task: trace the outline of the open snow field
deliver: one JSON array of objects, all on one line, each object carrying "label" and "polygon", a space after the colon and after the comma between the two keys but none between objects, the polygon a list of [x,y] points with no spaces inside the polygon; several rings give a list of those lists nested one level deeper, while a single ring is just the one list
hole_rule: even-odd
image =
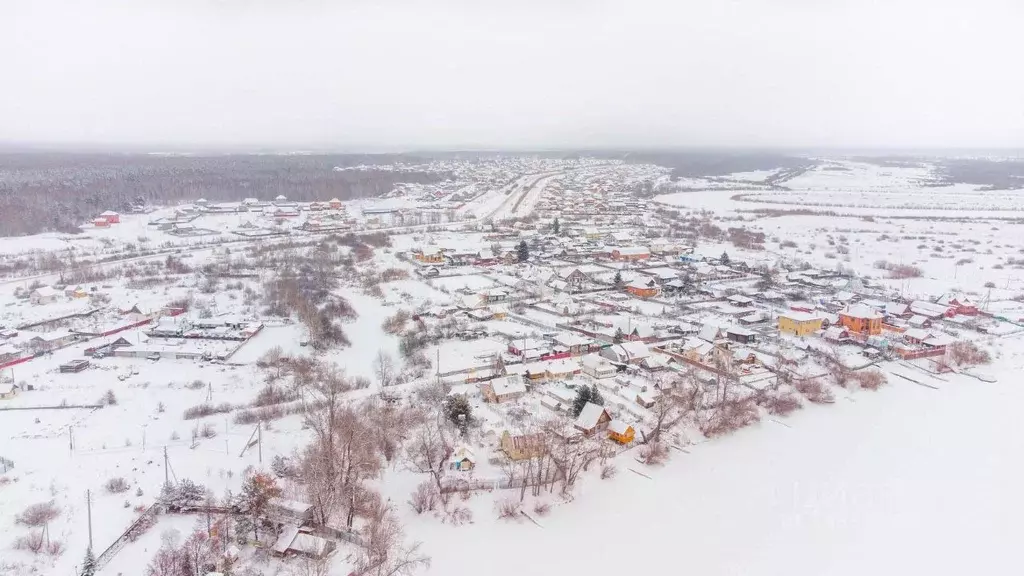
[{"label": "open snow field", "polygon": [[[459,576],[477,575],[479,565],[487,562],[490,575],[507,576],[522,574],[654,574],[671,573],[786,575],[930,574],[1001,573],[1016,563],[1016,541],[1024,508],[1024,496],[1017,488],[1024,480],[1024,467],[1012,456],[1024,449],[1018,423],[1024,392],[1012,374],[1024,366],[1019,356],[1006,366],[1005,378],[992,385],[961,377],[934,391],[899,379],[878,394],[860,394],[835,406],[806,409],[779,424],[768,420],[733,436],[690,447],[687,454],[676,452],[661,470],[639,466],[627,454],[619,458],[621,473],[611,481],[590,478],[573,502],[557,506],[540,524],[496,522],[489,498],[476,504],[476,523],[470,527],[450,527],[411,518],[410,531],[424,542],[433,558],[432,573]],[[507,554],[509,541],[526,553]],[[624,469],[631,466],[652,477],[648,479]],[[616,540],[628,534],[622,545],[599,544]]]}]

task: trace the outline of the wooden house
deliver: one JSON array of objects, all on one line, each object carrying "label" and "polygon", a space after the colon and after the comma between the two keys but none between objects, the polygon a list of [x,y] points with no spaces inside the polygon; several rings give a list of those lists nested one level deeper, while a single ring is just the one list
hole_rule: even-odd
[{"label": "wooden house", "polygon": [[445,260],[442,251],[436,246],[422,246],[413,253],[414,259],[421,263],[436,264],[442,264]]},{"label": "wooden house", "polygon": [[634,439],[635,435],[635,431],[633,427],[621,420],[615,419],[608,424],[608,437],[613,440],[623,445],[631,443]]},{"label": "wooden house", "polygon": [[10,344],[4,343],[0,345],[0,364],[6,363],[20,358],[23,354],[20,349]]},{"label": "wooden house", "polygon": [[607,428],[612,419],[608,411],[602,406],[588,402],[583,408],[579,415],[574,422],[574,428],[586,435],[591,435],[600,430]]},{"label": "wooden house", "polygon": [[649,249],[645,247],[618,247],[611,250],[611,258],[618,261],[640,261],[649,259],[651,254]]},{"label": "wooden house", "polygon": [[326,558],[337,546],[331,541],[313,534],[307,529],[292,525],[285,526],[270,550],[277,556],[304,556],[316,559]]},{"label": "wooden house", "polygon": [[473,470],[476,463],[476,457],[472,450],[465,446],[461,446],[454,451],[450,459],[450,469],[457,471],[466,472]]},{"label": "wooden house", "polygon": [[58,292],[53,288],[49,286],[42,286],[32,291],[29,298],[31,303],[35,305],[40,305],[55,302],[58,296]]},{"label": "wooden house", "polygon": [[106,211],[101,214],[99,218],[105,220],[108,225],[120,223],[120,216],[118,212],[112,211]]},{"label": "wooden house", "polygon": [[882,329],[882,315],[874,309],[861,305],[853,305],[843,311],[839,312],[839,320],[841,325],[853,332],[869,335],[877,335],[881,333]]},{"label": "wooden house", "polygon": [[481,383],[481,393],[488,402],[497,403],[501,403],[513,401],[525,395],[527,391],[526,386],[521,375],[515,374],[501,376]]},{"label": "wooden house", "polygon": [[778,316],[778,328],[780,332],[794,335],[800,337],[815,333],[822,328],[822,318],[812,313],[792,311],[794,312],[786,312]]},{"label": "wooden house", "polygon": [[626,285],[626,291],[635,296],[641,298],[652,298],[657,296],[660,292],[660,288],[656,281],[652,278],[638,277]]},{"label": "wooden house", "polygon": [[523,434],[511,434],[508,430],[504,430],[500,438],[500,449],[512,460],[523,460],[537,457],[545,453],[546,449],[546,442],[543,433]]},{"label": "wooden house", "polygon": [[630,341],[610,346],[601,350],[600,355],[605,358],[613,362],[621,364],[637,364],[652,354],[644,342]]},{"label": "wooden house", "polygon": [[756,342],[757,333],[749,329],[738,326],[734,326],[726,329],[726,337],[731,341],[743,344],[751,344]]},{"label": "wooden house", "polygon": [[582,373],[595,379],[601,379],[614,377],[618,371],[616,366],[598,354],[590,354],[582,357]]}]

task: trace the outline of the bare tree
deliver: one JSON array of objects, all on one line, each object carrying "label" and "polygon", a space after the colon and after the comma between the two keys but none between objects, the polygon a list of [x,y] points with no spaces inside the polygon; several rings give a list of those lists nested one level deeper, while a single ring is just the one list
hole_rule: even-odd
[{"label": "bare tree", "polygon": [[369,514],[369,521],[363,532],[364,546],[360,548],[356,562],[355,573],[367,576],[395,576],[411,574],[420,568],[430,567],[430,559],[420,552],[420,543],[406,545],[401,527],[389,506],[383,503],[378,503]]},{"label": "bare tree", "polygon": [[580,473],[601,456],[601,445],[596,439],[585,437],[581,440],[569,437],[549,425],[545,435],[548,441],[547,452],[561,482],[561,493],[566,496],[571,490]]},{"label": "bare tree", "polygon": [[393,357],[382,349],[380,349],[375,358],[373,366],[375,375],[377,379],[381,389],[388,387],[393,383],[395,375],[395,363]]},{"label": "bare tree", "polygon": [[438,413],[427,418],[425,422],[415,431],[406,449],[407,460],[411,469],[417,472],[430,474],[443,498],[442,479],[447,468],[449,459],[454,451],[451,439],[451,434]]}]

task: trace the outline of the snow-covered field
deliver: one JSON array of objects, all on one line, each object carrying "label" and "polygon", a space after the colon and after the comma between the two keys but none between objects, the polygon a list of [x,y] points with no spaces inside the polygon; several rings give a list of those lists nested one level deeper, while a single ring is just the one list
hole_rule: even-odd
[{"label": "snow-covered field", "polygon": [[[641,446],[591,436],[619,472],[606,480],[596,460],[564,498],[558,488],[525,498],[528,518],[498,519],[497,502],[518,497],[518,491],[483,489],[450,502],[471,512],[473,521],[455,526],[439,513],[414,513],[409,495],[431,476],[413,470],[406,443],[365,484],[379,492],[432,562],[427,575],[706,574],[804,575],[1001,573],[1014,564],[1024,467],[1014,458],[1024,447],[1016,413],[1024,395],[1016,377],[1024,367],[1023,319],[1024,222],[1013,219],[1024,206],[1016,192],[985,193],[969,186],[935,187],[936,173],[925,164],[887,166],[833,158],[772,188],[767,181],[785,172],[764,170],[675,183],[696,190],[659,196],[653,204],[631,201],[631,192],[666,180],[666,168],[596,161],[516,161],[471,185],[458,181],[345,204],[361,230],[388,228],[388,244],[374,247],[302,231],[311,214],[281,223],[257,214],[202,215],[196,224],[222,234],[187,239],[150,227],[149,219],[174,214],[173,207],[124,218],[120,226],[77,234],[0,239],[0,255],[31,258],[54,254],[132,262],[128,244],[157,248],[158,273],[108,277],[83,284],[84,296],[58,291],[52,303],[33,303],[31,282],[56,283],[61,271],[9,277],[0,291],[0,329],[18,328],[5,342],[27,352],[58,328],[99,332],[141,317],[171,322],[169,304],[188,305],[187,322],[263,322],[262,330],[246,341],[147,336],[153,325],[133,327],[100,339],[180,351],[235,352],[222,359],[102,357],[78,374],[58,370],[100,340],[79,341],[0,371],[24,389],[0,402],[0,456],[15,464],[0,476],[0,573],[73,574],[87,545],[85,494],[91,493],[94,548],[101,552],[153,502],[166,478],[199,481],[217,498],[238,494],[247,475],[302,452],[315,436],[296,396],[279,402],[293,411],[256,420],[240,419],[267,385],[307,387],[287,371],[306,362],[338,369],[370,385],[344,393],[350,407],[377,398],[411,412],[439,416],[439,401],[420,394],[441,380],[466,394],[475,420],[458,444],[476,453],[471,473],[444,467],[443,475],[496,483],[508,470],[498,437],[557,423],[572,430],[571,406],[578,390],[593,384],[606,396],[609,417],[649,431],[657,410],[641,398],[673,373],[626,356],[612,377],[581,374],[579,346],[606,357],[634,333],[641,352],[689,344],[700,327],[714,329],[703,345],[776,366],[784,354],[804,355],[796,370],[819,374],[824,368],[804,352],[832,348],[820,335],[780,336],[774,320],[754,321],[757,339],[739,344],[716,332],[756,310],[773,317],[802,301],[774,302],[758,287],[757,265],[784,267],[778,290],[807,291],[821,313],[850,273],[882,287],[871,295],[889,301],[963,294],[1003,318],[935,318],[934,333],[978,343],[993,354],[984,380],[960,373],[932,375],[901,360],[878,361],[889,382],[878,391],[832,387],[837,401],[777,417],[756,406],[761,422],[709,441],[691,421],[674,428],[667,463],[641,464]],[[129,544],[98,572],[103,576],[141,574],[172,531],[186,536],[201,517],[165,513],[153,529]],[[642,261],[612,261],[611,247],[681,242],[654,209],[672,206],[723,231],[679,252],[659,252]],[[13,519],[30,504],[52,501],[61,513],[46,527],[65,552],[33,555],[13,541],[34,531]],[[345,302],[356,314],[319,318],[315,307],[275,313],[275,293],[322,287],[324,301]],[[375,211],[413,209],[462,194],[455,221],[429,224]],[[242,561],[276,576],[308,576],[296,559],[261,559],[256,547],[242,544]],[[505,402],[484,402],[485,381],[496,374],[525,375],[522,395]],[[591,194],[617,216],[560,213],[558,193]],[[289,229],[286,238],[211,244],[247,225]],[[658,275],[700,284],[675,295],[662,283],[654,297],[623,288]],[[324,326],[341,329],[349,343],[320,350],[309,341]],[[765,234],[764,249],[738,248],[727,231],[740,228]],[[334,575],[347,576],[358,546],[343,543],[331,560]],[[840,362],[859,367],[870,364],[862,345],[835,347]],[[382,391],[379,354],[394,359],[401,381]],[[821,271],[826,283],[810,289],[787,277],[808,267]],[[287,498],[307,499],[306,486],[281,475]],[[210,415],[185,418],[186,410],[205,403],[226,406]],[[883,267],[914,266],[921,276],[897,280]],[[759,296],[756,303],[733,304],[738,290]],[[530,263],[517,263],[520,244],[529,242]],[[129,489],[111,492],[106,483],[124,477]],[[272,366],[267,355],[279,349],[289,360]],[[562,215],[562,233],[555,233],[551,214]],[[537,222],[497,222],[541,214]]]},{"label": "snow-covered field", "polygon": [[[659,470],[640,466],[628,454],[620,458],[622,471],[612,480],[591,479],[572,502],[558,506],[536,526],[526,521],[511,524],[493,519],[492,497],[477,503],[477,522],[471,527],[442,527],[431,521],[410,524],[412,532],[426,543],[434,561],[432,573],[467,576],[478,573],[478,565],[487,563],[489,574],[662,574],[670,565],[673,573],[782,575],[939,574],[1000,573],[1013,566],[1024,498],[1017,488],[1024,480],[1024,466],[1012,456],[1024,448],[1017,421],[1024,390],[1012,375],[1024,366],[1019,356],[1006,364],[1005,378],[992,385],[967,378],[953,379],[937,391],[900,380],[877,394],[859,394],[834,406],[807,409],[779,424],[769,420],[733,436],[690,447]],[[510,541],[527,553],[507,554]],[[474,545],[467,547],[464,539],[471,533]],[[625,470],[634,467],[652,479]]]}]

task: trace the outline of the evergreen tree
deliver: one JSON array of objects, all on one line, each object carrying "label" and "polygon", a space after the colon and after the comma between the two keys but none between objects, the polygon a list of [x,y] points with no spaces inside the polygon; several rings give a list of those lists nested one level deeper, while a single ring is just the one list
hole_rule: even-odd
[{"label": "evergreen tree", "polygon": [[623,284],[623,279],[621,273],[621,271],[617,271],[614,277],[613,281],[615,286],[620,288]]},{"label": "evergreen tree", "polygon": [[560,232],[560,223],[558,218],[556,217],[553,222],[552,228],[553,232],[553,234],[558,235]]},{"label": "evergreen tree", "polygon": [[518,244],[517,249],[517,254],[519,262],[526,262],[529,258],[529,248],[524,239]]},{"label": "evergreen tree", "polygon": [[466,396],[459,394],[446,397],[444,404],[444,412],[447,419],[458,427],[464,435],[467,427],[472,420],[472,408]]},{"label": "evergreen tree", "polygon": [[728,252],[723,251],[723,253],[720,258],[720,262],[725,265],[728,265],[730,261],[729,257],[727,253]]},{"label": "evergreen tree", "polygon": [[589,387],[584,386],[579,389],[573,403],[572,410],[573,417],[578,417],[586,405],[589,403],[600,405],[604,405],[604,400],[596,386],[593,385]]},{"label": "evergreen tree", "polygon": [[96,569],[96,560],[91,547],[88,548],[84,558],[81,571],[79,576],[94,576]]},{"label": "evergreen tree", "polygon": [[621,328],[617,328],[612,341],[616,344],[619,344],[625,340],[625,334]]}]

